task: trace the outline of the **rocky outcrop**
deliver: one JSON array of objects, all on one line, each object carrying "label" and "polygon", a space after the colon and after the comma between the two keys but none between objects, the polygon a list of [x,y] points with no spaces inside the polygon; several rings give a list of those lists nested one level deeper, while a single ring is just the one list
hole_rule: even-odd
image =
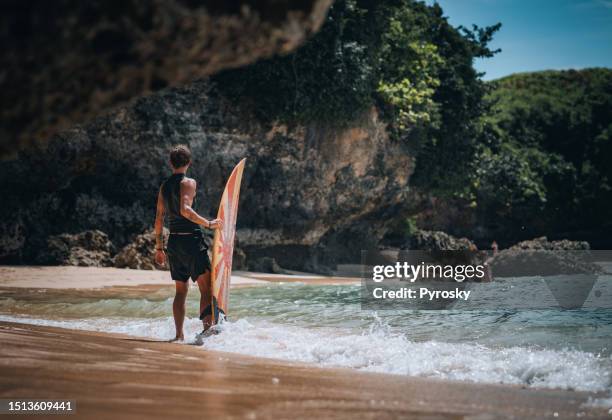
[{"label": "rocky outcrop", "polygon": [[418,230],[414,233],[413,233],[403,247],[404,249],[426,251],[472,251],[476,250],[475,244],[467,238],[457,238],[441,231],[436,231]]},{"label": "rocky outcrop", "polygon": [[508,250],[516,251],[519,250],[537,250],[560,251],[585,251],[590,250],[590,246],[588,242],[584,241],[573,241],[564,239],[564,240],[549,241],[547,237],[543,236],[530,240],[523,241],[511,246]]},{"label": "rocky outcrop", "polygon": [[[429,231],[420,229],[412,234],[402,247],[398,254],[397,260],[411,263],[417,265],[422,262],[439,265],[475,265],[484,263],[486,259],[486,252],[479,251],[473,242],[466,238],[458,238],[441,231]],[[489,279],[487,274],[486,282]]]},{"label": "rocky outcrop", "polygon": [[503,277],[548,276],[578,274],[597,274],[602,272],[601,268],[590,261],[588,252],[590,248],[588,242],[563,240],[555,241],[549,241],[545,236],[535,239],[521,242],[507,249],[501,251],[489,261],[494,276]]},{"label": "rocky outcrop", "polygon": [[98,266],[103,267],[112,265],[112,261],[111,257],[114,252],[114,247],[106,234],[98,230],[80,232],[79,234],[65,234],[50,236],[47,240],[47,246],[42,252],[38,254],[37,262],[42,264],[57,265],[92,266]]},{"label": "rocky outcrop", "polygon": [[[113,260],[116,268],[125,268],[149,270],[160,269],[169,269],[166,267],[161,267],[156,264],[154,258],[156,244],[154,230],[152,229],[144,233],[139,235],[129,244],[120,250]],[[164,228],[164,243],[167,243],[169,231]]]},{"label": "rocky outcrop", "polygon": [[375,246],[388,228],[388,223],[401,216],[408,203],[408,181],[414,164],[405,144],[389,139],[384,126],[374,111],[362,116],[355,126],[342,129],[318,125],[291,127],[281,125],[263,126],[246,113],[229,106],[207,83],[199,82],[184,88],[167,90],[160,94],[139,99],[132,105],[95,120],[90,124],[61,132],[44,145],[21,153],[17,159],[0,163],[0,181],[6,188],[5,203],[0,209],[0,231],[11,233],[13,228],[23,232],[23,244],[3,260],[32,261],[48,236],[97,229],[105,231],[116,245],[125,247],[134,236],[150,228],[154,219],[156,197],[160,183],[169,173],[167,153],[173,143],[189,143],[195,160],[189,173],[198,181],[197,209],[209,218],[216,213],[222,189],[233,166],[243,157],[248,157],[243,179],[237,236],[248,259],[270,256],[287,269],[315,270],[359,261],[359,250]]},{"label": "rocky outcrop", "polygon": [[194,1],[178,0],[148,1],[128,0],[110,3],[99,0],[81,2],[68,0],[56,1],[32,0],[25,4],[15,1],[3,2],[0,17],[0,44],[2,51],[0,70],[0,156],[16,152],[18,143],[27,144],[46,139],[52,134],[77,122],[83,122],[131,99],[171,86],[187,83],[224,69],[245,65],[277,53],[285,53],[296,48],[322,24],[332,0]]}]

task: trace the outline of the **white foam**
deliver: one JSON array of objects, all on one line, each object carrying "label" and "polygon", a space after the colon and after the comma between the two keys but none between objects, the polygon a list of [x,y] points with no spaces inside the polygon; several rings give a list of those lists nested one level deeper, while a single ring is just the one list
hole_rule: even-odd
[{"label": "white foam", "polygon": [[[260,320],[241,319],[223,324],[221,334],[212,336],[205,340],[205,348],[248,355],[311,363],[321,366],[352,368],[365,371],[485,383],[521,384],[536,387],[571,389],[586,391],[606,391],[611,389],[612,358],[575,350],[549,350],[523,347],[491,348],[476,344],[440,342],[436,341],[414,342],[400,334],[393,334],[381,324],[373,325],[370,330],[359,334],[347,329],[337,328],[310,328],[272,323]],[[161,339],[171,338],[175,332],[172,318],[140,319],[129,318],[76,320],[42,320],[1,315],[0,320],[79,329],[112,332]],[[191,338],[201,329],[201,322],[193,318],[186,320],[185,328],[186,337]]]},{"label": "white foam", "polygon": [[436,342],[414,342],[401,335],[393,335],[382,329],[375,329],[363,334],[344,334],[335,329],[314,329],[259,323],[255,326],[244,319],[233,323],[224,324],[224,333],[209,338],[205,343],[205,347],[217,350],[314,363],[324,366],[340,366],[375,372],[489,383],[523,384],[536,387],[575,389],[587,391],[599,391],[609,389],[611,382],[609,369],[602,369],[603,365],[610,362],[590,353],[572,350],[558,351],[516,347],[493,349],[478,345]]}]

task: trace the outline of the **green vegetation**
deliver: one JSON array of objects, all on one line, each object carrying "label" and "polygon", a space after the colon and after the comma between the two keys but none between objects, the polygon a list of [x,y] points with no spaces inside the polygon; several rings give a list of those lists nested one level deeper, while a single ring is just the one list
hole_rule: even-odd
[{"label": "green vegetation", "polygon": [[241,106],[247,106],[263,121],[280,121],[290,123],[307,123],[312,121],[343,125],[354,120],[358,114],[373,104],[372,94],[377,88],[376,69],[376,52],[380,50],[382,32],[387,10],[373,2],[371,6],[361,6],[361,2],[351,0],[341,1],[334,3],[321,30],[297,51],[291,54],[260,61],[248,67],[224,72],[212,77],[223,94]]},{"label": "green vegetation", "polygon": [[610,228],[610,206],[612,202],[612,166],[609,162],[612,152],[612,69],[590,69],[579,71],[550,71],[513,75],[490,83],[491,91],[486,98],[492,108],[483,119],[483,128],[471,187],[482,219],[486,222],[504,223],[508,229],[524,225],[536,226],[543,232],[567,232]]}]

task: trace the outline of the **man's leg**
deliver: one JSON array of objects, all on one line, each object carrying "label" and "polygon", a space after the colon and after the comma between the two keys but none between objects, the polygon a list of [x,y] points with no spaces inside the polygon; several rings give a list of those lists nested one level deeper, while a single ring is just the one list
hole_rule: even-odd
[{"label": "man's leg", "polygon": [[[200,292],[200,316],[205,308],[211,304],[212,299],[211,280],[211,276],[210,271],[208,271],[197,277],[197,282]],[[203,325],[203,329],[206,330],[211,326],[212,317],[210,313],[202,317]]]},{"label": "man's leg", "polygon": [[173,312],[176,330],[176,334],[175,338],[170,341],[180,341],[184,340],[183,326],[186,312],[185,307],[187,295],[189,287],[188,281],[175,281],[176,289],[175,297],[173,303]]}]

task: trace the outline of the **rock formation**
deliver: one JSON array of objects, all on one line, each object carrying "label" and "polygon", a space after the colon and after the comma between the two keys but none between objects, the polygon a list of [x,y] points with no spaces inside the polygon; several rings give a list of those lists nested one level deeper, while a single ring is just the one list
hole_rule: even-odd
[{"label": "rock formation", "polygon": [[406,262],[417,265],[423,262],[430,264],[441,265],[476,265],[484,263],[487,257],[486,251],[479,251],[473,242],[464,237],[458,238],[441,231],[429,231],[420,229],[411,234],[402,247],[397,256],[397,260]]},{"label": "rock formation", "polygon": [[248,157],[243,181],[237,237],[248,259],[264,256],[274,257],[280,266],[288,269],[315,270],[344,262],[359,262],[359,250],[376,246],[391,221],[400,217],[408,204],[408,181],[414,164],[404,143],[389,139],[384,125],[373,111],[362,117],[358,124],[343,129],[317,125],[292,127],[280,125],[264,126],[242,111],[230,106],[204,81],[183,88],[171,89],[138,100],[132,105],[53,136],[47,143],[21,153],[17,159],[0,163],[0,181],[6,187],[5,204],[0,209],[0,230],[3,234],[0,257],[3,261],[26,262],[34,260],[49,236],[95,229],[106,232],[117,246],[126,246],[134,236],[152,227],[157,192],[161,182],[169,173],[166,154],[173,143],[189,143],[195,159],[189,174],[198,181],[198,210],[210,218],[216,213],[222,189],[233,166],[243,157]]},{"label": "rock formation", "polygon": [[494,276],[503,277],[544,276],[579,274],[594,274],[601,273],[602,269],[590,261],[588,252],[590,248],[588,242],[563,240],[557,241],[549,241],[545,236],[535,239],[521,242],[507,249],[501,251],[489,262]]},{"label": "rock formation", "polygon": [[561,251],[586,251],[590,250],[590,246],[588,242],[584,241],[559,240],[553,241],[549,241],[547,237],[543,236],[530,240],[522,241],[507,249],[510,250],[538,250]]},{"label": "rock formation", "polygon": [[81,232],[77,234],[63,234],[51,236],[47,239],[47,245],[38,253],[37,262],[41,264],[52,265],[98,266],[112,266],[112,261],[111,257],[114,252],[114,247],[106,234],[98,230]]},{"label": "rock formation", "polygon": [[[166,267],[160,267],[156,264],[154,259],[155,247],[155,237],[153,229],[139,235],[129,244],[124,247],[114,258],[114,265],[118,268],[125,268],[151,270],[158,269],[169,269]],[[169,231],[164,227],[164,243],[167,243]]]},{"label": "rock formation", "polygon": [[14,153],[20,145],[47,139],[51,134],[76,122],[83,122],[131,99],[166,87],[190,82],[223,69],[245,65],[277,53],[285,53],[297,47],[322,24],[332,0],[195,1],[179,0],[149,1],[127,0],[119,2],[62,0],[50,2],[42,0],[22,1],[4,1],[0,21],[0,46],[3,54],[0,63],[0,122],[0,156]]},{"label": "rock formation", "polygon": [[442,250],[447,251],[468,251],[475,250],[476,248],[473,242],[466,238],[456,238],[444,232],[436,231],[419,230],[412,234],[403,247],[403,249],[429,251],[438,251]]}]

